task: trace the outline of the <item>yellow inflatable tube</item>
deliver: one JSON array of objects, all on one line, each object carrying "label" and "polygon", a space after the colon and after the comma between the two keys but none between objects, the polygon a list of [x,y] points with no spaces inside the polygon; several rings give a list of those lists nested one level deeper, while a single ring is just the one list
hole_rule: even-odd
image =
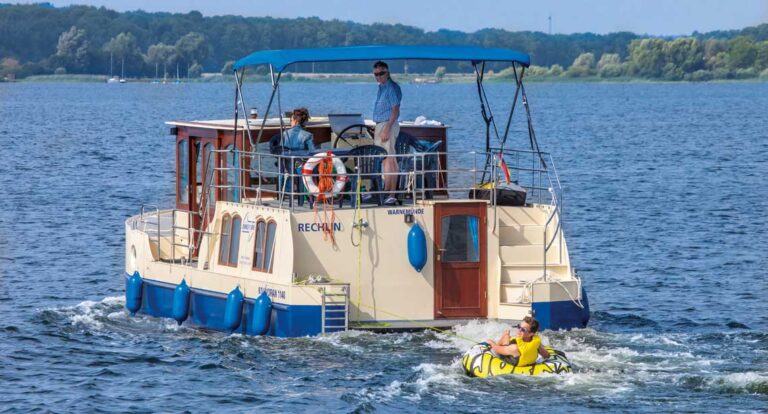
[{"label": "yellow inflatable tube", "polygon": [[553,348],[549,347],[544,347],[550,352],[550,357],[542,362],[533,365],[523,366],[517,366],[499,357],[492,353],[486,343],[475,345],[465,353],[462,364],[466,374],[471,377],[485,378],[491,376],[514,374],[524,375],[557,374],[572,373],[571,365],[564,353]]}]

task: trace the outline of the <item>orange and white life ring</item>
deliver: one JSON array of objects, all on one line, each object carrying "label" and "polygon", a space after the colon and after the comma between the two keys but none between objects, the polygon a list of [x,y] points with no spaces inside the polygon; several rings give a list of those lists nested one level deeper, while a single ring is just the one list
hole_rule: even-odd
[{"label": "orange and white life ring", "polygon": [[[327,198],[331,198],[342,191],[347,181],[346,168],[340,158],[334,157],[332,153],[329,151],[325,153],[318,153],[304,163],[302,167],[302,175],[303,181],[308,193],[315,195],[322,195]],[[335,178],[334,183],[330,192],[325,192],[321,191],[313,178],[314,168],[326,157],[332,158],[332,164],[335,171]]]}]

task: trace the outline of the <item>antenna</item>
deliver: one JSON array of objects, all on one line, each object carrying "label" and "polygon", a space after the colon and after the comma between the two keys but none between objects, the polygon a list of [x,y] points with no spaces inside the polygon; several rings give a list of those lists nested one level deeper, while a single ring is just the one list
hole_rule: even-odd
[{"label": "antenna", "polygon": [[551,12],[548,17],[548,34],[551,35],[552,33],[552,17]]}]

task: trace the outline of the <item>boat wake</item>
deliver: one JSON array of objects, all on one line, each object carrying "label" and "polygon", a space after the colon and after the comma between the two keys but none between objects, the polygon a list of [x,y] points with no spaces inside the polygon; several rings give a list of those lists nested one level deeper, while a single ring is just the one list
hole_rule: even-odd
[{"label": "boat wake", "polygon": [[[634,407],[647,405],[647,396],[676,399],[693,391],[706,391],[723,396],[723,404],[727,405],[727,395],[740,394],[768,395],[768,354],[765,350],[768,340],[764,334],[738,332],[717,335],[714,342],[711,333],[608,333],[589,328],[566,331],[546,331],[541,334],[543,342],[565,352],[575,367],[572,374],[531,377],[510,375],[485,379],[467,378],[461,366],[461,355],[470,346],[469,339],[480,340],[497,337],[507,325],[493,321],[473,321],[457,327],[450,333],[421,333],[423,348],[434,353],[424,359],[447,359],[442,363],[420,363],[411,368],[412,373],[406,379],[397,379],[380,387],[361,390],[358,396],[371,402],[387,404],[400,399],[418,401],[435,399],[448,402],[455,400],[470,406],[483,406],[507,391],[524,392],[534,401],[547,401],[563,399],[562,404],[581,402],[588,406],[598,401],[612,407]],[[697,410],[710,411],[712,406],[696,400],[686,400],[679,406]],[[744,353],[751,353],[754,358],[739,358]],[[728,355],[725,350],[737,351]]]},{"label": "boat wake", "polygon": [[[129,317],[122,297],[107,297],[100,301],[85,301],[73,306],[40,310],[38,317],[42,324],[69,338],[87,342],[97,337],[126,342],[159,344],[164,351],[159,353],[151,348],[131,350],[132,354],[121,358],[119,362],[163,364],[173,361],[196,371],[229,374],[261,389],[266,397],[301,400],[319,398],[312,390],[321,382],[325,391],[340,394],[339,409],[352,405],[363,411],[384,407],[400,409],[427,409],[436,401],[458,407],[480,407],[497,400],[502,403],[509,391],[524,392],[535,406],[561,399],[557,404],[582,404],[588,407],[634,408],[647,406],[654,399],[677,399],[676,409],[709,411],[720,404],[725,409],[729,395],[752,395],[764,399],[768,394],[768,334],[741,330],[722,332],[665,332],[643,328],[632,331],[607,332],[592,328],[541,332],[543,342],[565,352],[575,369],[572,374],[531,377],[511,375],[481,379],[466,377],[461,364],[461,356],[474,343],[498,336],[509,325],[495,321],[470,321],[447,332],[430,331],[382,334],[360,331],[341,332],[323,336],[296,338],[250,337],[212,332],[178,325],[172,320],[143,316]],[[696,399],[679,399],[693,391],[723,396],[721,401],[702,402]],[[274,375],[279,381],[263,382],[264,375]],[[627,319],[620,316],[604,315],[603,320]]]}]

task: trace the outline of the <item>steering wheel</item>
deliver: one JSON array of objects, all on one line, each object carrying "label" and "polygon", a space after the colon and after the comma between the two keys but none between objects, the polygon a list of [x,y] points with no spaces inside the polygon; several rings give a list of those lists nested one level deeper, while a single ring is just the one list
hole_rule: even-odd
[{"label": "steering wheel", "polygon": [[[372,139],[374,136],[374,128],[364,124],[352,124],[343,129],[337,136],[333,143],[333,148],[337,148],[339,141],[343,141],[347,146],[353,148],[358,146],[349,141],[360,139],[364,134],[363,130]],[[346,133],[355,128],[360,128],[360,134],[356,134],[354,139],[351,133],[349,137],[344,136]]]}]

